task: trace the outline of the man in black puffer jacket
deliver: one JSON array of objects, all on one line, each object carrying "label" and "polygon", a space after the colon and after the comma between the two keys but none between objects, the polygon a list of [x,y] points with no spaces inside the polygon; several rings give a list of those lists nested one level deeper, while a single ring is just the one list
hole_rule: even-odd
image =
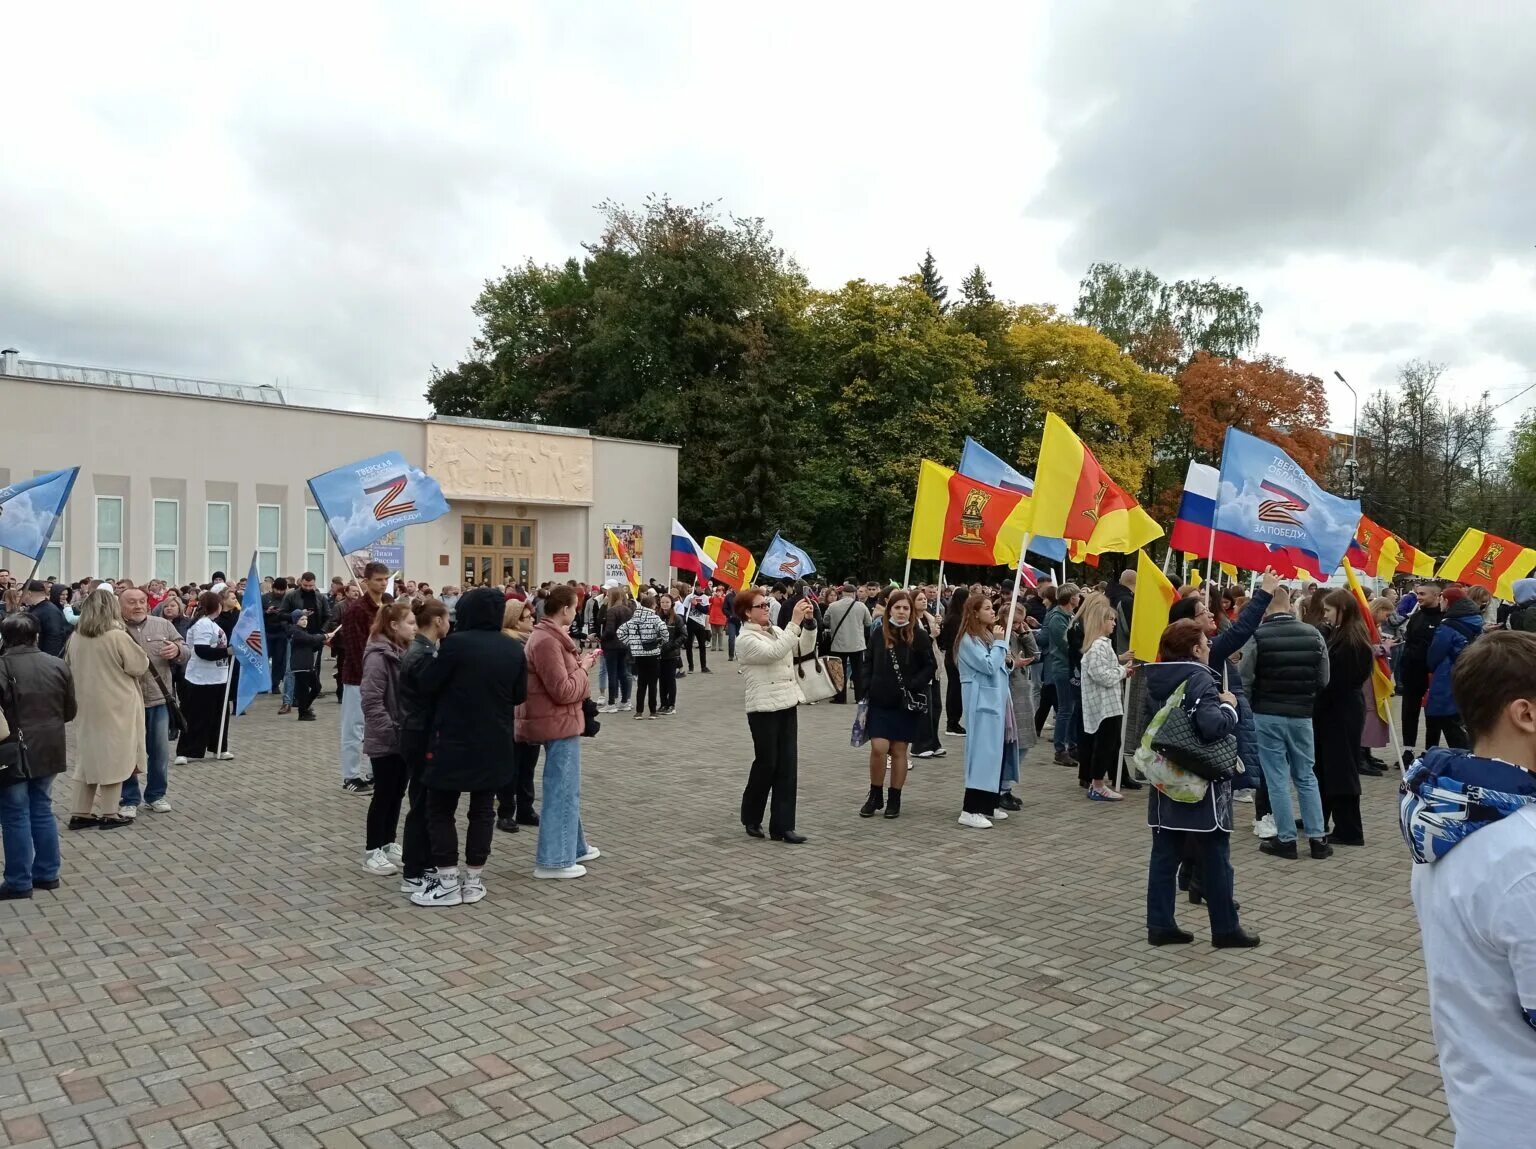
[{"label": "man in black puffer jacket", "polygon": [[1315,774],[1312,717],[1316,696],[1329,680],[1329,658],[1323,634],[1292,614],[1289,587],[1276,587],[1263,622],[1254,633],[1255,661],[1250,699],[1258,737],[1258,750],[1278,836],[1261,842],[1262,852],[1290,859],[1298,857],[1294,816],[1291,808],[1290,787],[1294,782],[1301,807],[1301,815],[1313,858],[1327,858],[1333,851],[1327,842],[1318,782]]}]

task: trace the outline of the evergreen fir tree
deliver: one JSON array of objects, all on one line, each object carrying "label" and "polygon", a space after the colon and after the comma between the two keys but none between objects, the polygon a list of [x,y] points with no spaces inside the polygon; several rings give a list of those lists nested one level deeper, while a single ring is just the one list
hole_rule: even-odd
[{"label": "evergreen fir tree", "polygon": [[918,269],[921,278],[923,290],[935,303],[941,313],[947,311],[948,305],[946,301],[948,290],[937,270],[935,259],[930,249],[925,252],[925,256]]}]

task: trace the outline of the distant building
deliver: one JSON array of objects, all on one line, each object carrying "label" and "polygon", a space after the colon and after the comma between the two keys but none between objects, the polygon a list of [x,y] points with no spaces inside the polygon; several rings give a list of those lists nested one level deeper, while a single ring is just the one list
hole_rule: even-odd
[{"label": "distant building", "polygon": [[[309,476],[392,449],[438,478],[451,505],[449,516],[403,530],[404,575],[436,585],[476,582],[602,581],[604,525],[633,524],[652,542],[653,554],[639,556],[644,575],[665,578],[671,522],[677,510],[677,447],[597,436],[575,429],[450,418],[417,419],[293,405],[275,387],[222,383],[156,374],[31,361],[8,348],[0,356],[0,485],[68,466],[82,466],[63,521],[39,569],[41,576],[164,579],[175,584],[206,581],[213,570],[243,574],[254,551],[263,575],[348,574],[305,483]],[[0,549],[0,564],[23,576],[31,562]]]}]

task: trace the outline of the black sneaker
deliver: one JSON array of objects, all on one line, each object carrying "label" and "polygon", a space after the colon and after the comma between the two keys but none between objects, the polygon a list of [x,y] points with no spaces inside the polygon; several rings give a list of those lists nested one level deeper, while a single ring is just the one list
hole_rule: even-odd
[{"label": "black sneaker", "polygon": [[50,880],[34,880],[33,885],[33,889],[50,891],[58,889],[61,883],[60,879],[54,879]]},{"label": "black sneaker", "polygon": [[1321,860],[1331,857],[1334,851],[1327,838],[1320,839],[1309,839],[1310,855],[1312,859]]},{"label": "black sneaker", "polygon": [[1149,928],[1147,932],[1148,943],[1153,946],[1175,945],[1190,944],[1195,940],[1192,934],[1176,927],[1171,928]]},{"label": "black sneaker", "polygon": [[0,900],[14,900],[31,899],[34,891],[30,888],[25,890],[8,885],[0,885]]},{"label": "black sneaker", "polygon": [[362,795],[371,794],[373,786],[372,780],[366,780],[359,778],[353,778],[345,781],[342,785],[343,790],[351,794]]},{"label": "black sneaker", "polygon": [[1260,852],[1274,856],[1291,860],[1296,860],[1298,856],[1297,842],[1293,839],[1288,841],[1283,841],[1279,838],[1263,839],[1260,844]]},{"label": "black sneaker", "polygon": [[1260,945],[1260,936],[1248,934],[1240,928],[1229,933],[1212,935],[1211,941],[1214,948],[1252,948]]},{"label": "black sneaker", "polygon": [[519,832],[520,828],[515,818],[508,816],[502,816],[497,819],[496,824],[496,829],[506,832],[514,833]]},{"label": "black sneaker", "polygon": [[302,711],[297,715],[297,720],[306,722],[318,720],[312,709],[308,711]]},{"label": "black sneaker", "polygon": [[997,807],[1007,811],[1015,811],[1022,810],[1024,803],[1010,792],[1006,792],[999,795]]},{"label": "black sneaker", "polygon": [[515,820],[519,825],[537,827],[540,825],[540,819],[538,813],[530,813],[526,814],[519,814]]}]

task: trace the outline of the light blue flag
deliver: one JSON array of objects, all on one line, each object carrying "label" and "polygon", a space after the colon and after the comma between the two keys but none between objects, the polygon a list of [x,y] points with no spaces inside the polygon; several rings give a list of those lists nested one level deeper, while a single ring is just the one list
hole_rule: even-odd
[{"label": "light blue flag", "polygon": [[29,479],[0,489],[0,547],[26,556],[35,562],[41,559],[68,500],[80,468],[74,467]]},{"label": "light blue flag", "polygon": [[271,690],[271,667],[269,655],[265,648],[266,640],[261,594],[261,577],[253,554],[239,617],[232,631],[230,641],[231,650],[240,666],[235,702],[235,714],[243,714],[256,695]]},{"label": "light blue flag", "polygon": [[1361,516],[1360,503],[1325,492],[1282,448],[1229,426],[1224,443],[1219,488],[1214,515],[1214,530],[1264,544],[1272,554],[1282,556],[1275,565],[1297,565],[1307,569],[1321,581],[1335,573],[1354,538]]},{"label": "light blue flag", "polygon": [[[1033,481],[967,435],[958,470],[960,474],[990,486],[1032,495],[1034,487]],[[1031,536],[1028,551],[1057,563],[1064,563],[1068,555],[1065,540]]]},{"label": "light blue flag", "polygon": [[804,550],[786,541],[776,532],[765,553],[758,570],[759,577],[793,579],[798,579],[816,572],[815,564]]},{"label": "light blue flag", "polygon": [[409,464],[398,452],[390,452],[340,467],[310,479],[307,483],[334,539],[344,554],[364,549],[383,535],[409,524],[429,522],[447,514],[450,509],[437,482],[420,469]]}]

